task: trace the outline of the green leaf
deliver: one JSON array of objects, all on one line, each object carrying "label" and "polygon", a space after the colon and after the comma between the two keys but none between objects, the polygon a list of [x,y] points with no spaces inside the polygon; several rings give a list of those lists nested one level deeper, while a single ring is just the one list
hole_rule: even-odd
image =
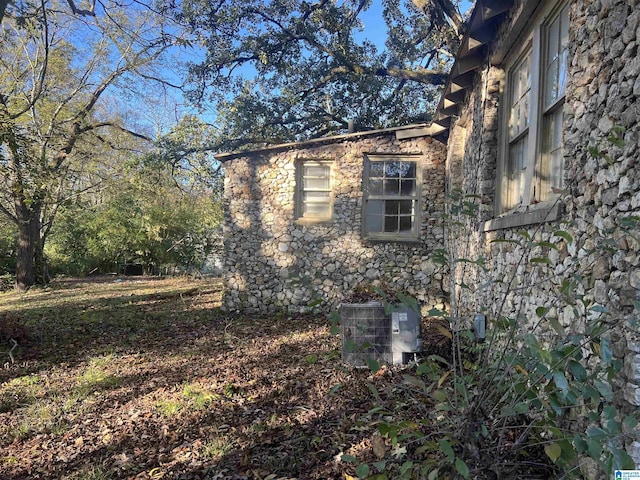
[{"label": "green leaf", "polygon": [[586,440],[588,447],[587,453],[593,460],[599,461],[602,451],[602,445],[601,441],[595,440],[590,438]]},{"label": "green leaf", "polygon": [[573,236],[569,233],[565,231],[562,230],[558,230],[554,232],[554,236],[555,235],[562,238],[567,241],[567,243],[571,244],[574,240]]},{"label": "green leaf", "polygon": [[427,479],[430,480],[436,480],[438,479],[439,469],[435,468],[437,469],[431,471],[428,476]]},{"label": "green leaf", "polygon": [[549,311],[550,309],[547,307],[543,307],[541,306],[536,308],[536,315],[540,318],[544,317]]},{"label": "green leaf", "polygon": [[550,459],[555,463],[562,453],[562,449],[560,444],[555,442],[551,444],[547,444],[544,448],[545,452]]},{"label": "green leaf", "polygon": [[342,389],[343,383],[339,383],[331,387],[331,388],[328,393],[330,397],[336,394],[341,387]]},{"label": "green leaf", "polygon": [[599,313],[609,313],[609,311],[606,307],[599,305],[594,305],[589,309],[592,311]]},{"label": "green leaf", "polygon": [[420,314],[420,308],[416,299],[408,295],[406,295],[400,292],[399,291],[396,295],[398,299],[402,304],[406,306],[412,310],[416,313]]},{"label": "green leaf", "polygon": [[629,470],[635,470],[636,468],[635,464],[633,460],[627,453],[624,449],[620,448],[613,448],[612,451],[613,461],[613,465],[615,469]]},{"label": "green leaf", "polygon": [[602,338],[600,344],[600,357],[606,365],[612,362],[613,356],[609,340],[606,338]]},{"label": "green leaf", "polygon": [[363,478],[367,477],[369,475],[370,471],[368,464],[361,464],[356,468],[355,472],[358,477]]},{"label": "green leaf", "polygon": [[553,265],[553,263],[549,258],[545,257],[534,257],[529,260],[530,263],[535,263],[542,264]]},{"label": "green leaf", "polygon": [[520,230],[522,231],[518,231],[517,234],[530,241],[531,241],[532,238],[528,231]]},{"label": "green leaf", "polygon": [[567,380],[563,372],[556,371],[558,372],[554,372],[553,376],[554,382],[557,388],[561,390],[564,396],[568,393],[569,387],[569,385]]},{"label": "green leaf", "polygon": [[582,382],[586,380],[587,376],[587,372],[584,366],[579,362],[574,360],[570,360],[568,364],[569,370],[573,376],[576,380]]},{"label": "green leaf", "polygon": [[587,442],[584,440],[580,434],[575,434],[573,440],[573,444],[575,448],[578,453],[583,453],[587,452],[589,447],[588,446]]},{"label": "green leaf", "polygon": [[377,461],[379,462],[374,462],[373,465],[379,472],[383,472],[385,470],[387,463],[386,461]]},{"label": "green leaf", "polygon": [[426,390],[426,386],[425,382],[420,379],[415,377],[412,375],[403,375],[404,380],[408,383],[421,389],[422,390]]},{"label": "green leaf", "polygon": [[440,448],[440,449],[445,455],[450,463],[453,463],[455,456],[453,449],[450,443],[445,439],[442,439],[437,442]]},{"label": "green leaf", "polygon": [[336,325],[332,325],[330,328],[330,335],[334,336],[340,334],[340,327]]},{"label": "green leaf", "polygon": [[594,159],[598,159],[602,157],[602,153],[599,148],[594,146],[591,146],[587,148],[588,152]]},{"label": "green leaf", "polygon": [[529,411],[529,404],[526,402],[520,402],[514,406],[514,411],[517,413],[521,414],[525,413]]},{"label": "green leaf", "polygon": [[343,454],[340,458],[340,459],[342,462],[351,463],[355,463],[358,461],[357,458],[351,455],[345,454]]},{"label": "green leaf", "polygon": [[456,458],[455,462],[455,466],[456,470],[462,477],[466,479],[469,478],[469,469],[465,462],[461,459],[460,458]]},{"label": "green leaf", "polygon": [[405,462],[404,462],[400,469],[400,471],[401,475],[405,475],[413,466],[413,462],[411,461],[407,461]]},{"label": "green leaf", "polygon": [[589,439],[595,441],[599,442],[604,443],[607,437],[607,434],[602,428],[594,426],[592,426],[587,429],[587,435]]},{"label": "green leaf", "polygon": [[431,308],[427,313],[428,316],[437,317],[445,317],[447,313],[442,310],[435,308]]},{"label": "green leaf", "polygon": [[368,366],[372,373],[375,373],[379,371],[380,370],[380,366],[379,362],[374,359],[367,359],[367,362]]},{"label": "green leaf", "polygon": [[550,325],[554,330],[557,334],[563,336],[565,333],[565,329],[559,321],[557,317],[548,317],[548,318]]},{"label": "green leaf", "polygon": [[345,341],[344,348],[347,353],[351,353],[356,351],[360,348],[358,344],[350,340],[346,342]]},{"label": "green leaf", "polygon": [[638,420],[633,416],[629,415],[623,419],[623,425],[625,429],[626,430],[631,431],[629,430],[634,430],[638,424]]}]

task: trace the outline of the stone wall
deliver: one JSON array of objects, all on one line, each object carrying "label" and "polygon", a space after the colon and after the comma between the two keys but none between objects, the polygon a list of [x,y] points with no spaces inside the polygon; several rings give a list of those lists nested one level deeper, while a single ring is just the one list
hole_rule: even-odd
[{"label": "stone wall", "polygon": [[[467,135],[463,154],[449,144],[448,157],[462,173],[449,178],[448,189],[461,188],[465,194],[474,194],[478,211],[461,218],[464,225],[452,229],[446,241],[456,257],[472,259],[484,258],[483,268],[471,263],[458,263],[452,275],[452,290],[457,293],[452,300],[456,313],[463,319],[478,311],[484,311],[491,323],[502,314],[516,318],[538,336],[553,335],[550,324],[536,321],[535,307],[546,306],[568,332],[600,314],[578,302],[571,304],[559,293],[563,282],[581,276],[572,297],[607,309],[617,321],[638,318],[632,304],[640,299],[640,233],[635,226],[632,232],[624,230],[625,218],[640,215],[640,170],[637,165],[640,142],[640,77],[640,7],[637,0],[572,0],[570,4],[570,41],[568,82],[564,107],[564,133],[565,191],[558,204],[562,209],[557,220],[510,227],[506,221],[502,228],[490,229],[487,221],[495,217],[495,190],[501,90],[504,86],[503,65],[486,65],[477,76],[475,86],[450,136]],[[621,323],[612,333],[614,355],[624,363],[623,373],[613,381],[616,403],[625,411],[632,412],[640,406],[640,337],[637,330]],[[508,38],[524,2],[519,1],[491,49],[492,53],[504,48],[503,39]],[[559,250],[522,246],[528,235],[533,240],[554,242]],[[636,463],[640,466],[640,442],[625,445]],[[616,127],[622,127],[624,145],[614,146],[607,138],[617,132]],[[598,146],[609,158],[595,158],[588,150]],[[532,263],[533,258],[549,257],[551,265]],[[573,236],[572,243],[555,234],[559,229]]]},{"label": "stone wall", "polygon": [[[305,311],[318,299],[323,301],[319,308],[330,309],[351,293],[357,285],[382,285],[414,295],[427,307],[442,306],[443,275],[429,257],[434,249],[443,245],[442,208],[444,197],[444,146],[428,137],[398,141],[393,133],[344,139],[332,143],[330,139],[323,144],[304,144],[291,148],[250,153],[225,161],[224,278],[225,286],[224,309],[250,312]],[[423,182],[421,190],[424,209],[419,243],[412,243],[363,241],[361,230],[363,160],[365,153],[419,153]],[[332,222],[306,225],[294,219],[295,164],[297,159],[333,160],[334,205]]]}]

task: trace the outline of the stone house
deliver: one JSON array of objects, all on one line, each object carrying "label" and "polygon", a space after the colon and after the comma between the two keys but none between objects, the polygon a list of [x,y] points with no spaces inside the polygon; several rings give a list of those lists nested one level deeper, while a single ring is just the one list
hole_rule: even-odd
[{"label": "stone house", "polygon": [[[473,260],[452,263],[450,307],[454,318],[469,319],[477,311],[485,314],[490,328],[497,320],[508,317],[537,338],[553,339],[558,332],[573,332],[602,315],[606,315],[613,355],[624,367],[612,382],[614,401],[623,413],[635,412],[640,405],[640,338],[637,321],[640,313],[640,170],[637,163],[640,144],[640,55],[640,6],[638,0],[478,0],[429,132],[447,144],[446,189],[473,203],[448,231],[444,242],[451,257]],[[640,467],[640,434],[636,431],[624,447]],[[598,355],[585,356],[585,363],[599,362]],[[548,312],[541,317],[539,307]]]},{"label": "stone house", "polygon": [[[304,309],[315,296],[334,302],[362,282],[379,281],[414,294],[428,307],[447,302],[453,318],[464,321],[479,312],[486,314],[489,329],[498,318],[514,318],[538,338],[551,338],[557,330],[572,331],[606,312],[611,321],[611,350],[624,367],[612,381],[615,403],[626,413],[640,408],[640,334],[630,321],[638,319],[640,304],[640,170],[637,165],[640,142],[640,1],[631,0],[477,0],[432,124],[322,139],[245,153],[220,155],[226,170],[226,308],[259,310]],[[411,195],[385,198],[372,191],[385,181],[409,182]],[[451,270],[443,273],[431,262],[431,254],[442,246],[449,253]],[[640,434],[624,446],[640,467]],[[441,228],[444,210],[464,212],[449,229]],[[445,194],[461,195],[467,208],[455,211]],[[548,312],[541,321],[538,312],[542,306]]]},{"label": "stone house", "polygon": [[265,313],[283,310],[304,311],[321,301],[326,308],[335,305],[358,285],[381,285],[408,292],[430,306],[440,306],[443,276],[431,259],[429,253],[442,246],[443,228],[441,217],[444,200],[444,145],[432,139],[428,129],[405,127],[384,130],[363,132],[282,145],[247,152],[216,155],[225,168],[225,234],[224,305],[226,309]]}]

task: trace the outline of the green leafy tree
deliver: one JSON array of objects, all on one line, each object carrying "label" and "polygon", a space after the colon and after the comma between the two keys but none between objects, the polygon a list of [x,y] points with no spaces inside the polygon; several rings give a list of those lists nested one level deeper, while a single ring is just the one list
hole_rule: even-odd
[{"label": "green leafy tree", "polygon": [[[70,17],[53,6],[49,9],[43,3],[40,16],[18,20],[5,18],[0,33],[0,180],[0,211],[15,224],[18,232],[18,250],[16,266],[16,287],[24,289],[35,283],[45,282],[47,278],[43,252],[45,243],[59,206],[70,197],[93,187],[87,183],[84,162],[95,154],[93,146],[113,147],[106,132],[116,131],[141,140],[148,140],[147,136],[131,128],[122,116],[112,110],[118,101],[110,92],[118,91],[123,95],[140,85],[141,79],[159,79],[155,67],[176,38],[163,32],[157,15],[147,10],[124,9],[111,5],[107,21],[96,17],[89,20]],[[77,47],[81,36],[84,43],[82,48]]]},{"label": "green leafy tree", "polygon": [[190,182],[185,179],[192,173],[177,173],[172,165],[152,154],[129,163],[122,176],[109,181],[100,192],[63,205],[47,246],[47,255],[56,271],[77,275],[95,272],[117,272],[124,263],[134,261],[156,268],[177,266],[198,269],[218,244],[221,218],[221,204],[217,190],[194,179]]},{"label": "green leafy tree", "polygon": [[346,131],[351,119],[358,129],[379,128],[412,122],[429,120],[433,105],[446,78],[453,52],[457,47],[462,20],[455,1],[383,1],[384,18],[387,27],[385,48],[380,49],[370,40],[361,36],[365,25],[361,15],[372,5],[370,0],[327,1],[281,0],[266,2],[239,0],[216,2],[184,0],[178,18],[195,30],[206,49],[205,60],[190,67],[191,98],[201,104],[210,99],[219,112],[217,147],[226,149],[317,136]]}]

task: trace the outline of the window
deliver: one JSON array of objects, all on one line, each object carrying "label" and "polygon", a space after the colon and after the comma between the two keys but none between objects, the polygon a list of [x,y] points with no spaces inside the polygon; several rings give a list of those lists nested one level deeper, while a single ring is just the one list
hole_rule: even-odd
[{"label": "window", "polygon": [[369,155],[365,159],[363,184],[364,190],[363,213],[363,235],[367,238],[373,239],[402,241],[415,239],[419,238],[420,220],[419,194],[420,188],[418,162],[410,157],[387,156],[381,155]]},{"label": "window", "polygon": [[529,37],[516,51],[507,69],[504,103],[504,136],[501,167],[500,213],[519,207],[552,200],[557,192],[563,188],[563,141],[562,134],[563,108],[567,75],[568,29],[568,5],[553,10],[547,9],[536,23]]},{"label": "window", "polygon": [[300,220],[319,221],[327,221],[332,219],[333,203],[331,173],[332,162],[328,161],[312,160],[304,160],[296,163],[296,184],[295,217]]}]

